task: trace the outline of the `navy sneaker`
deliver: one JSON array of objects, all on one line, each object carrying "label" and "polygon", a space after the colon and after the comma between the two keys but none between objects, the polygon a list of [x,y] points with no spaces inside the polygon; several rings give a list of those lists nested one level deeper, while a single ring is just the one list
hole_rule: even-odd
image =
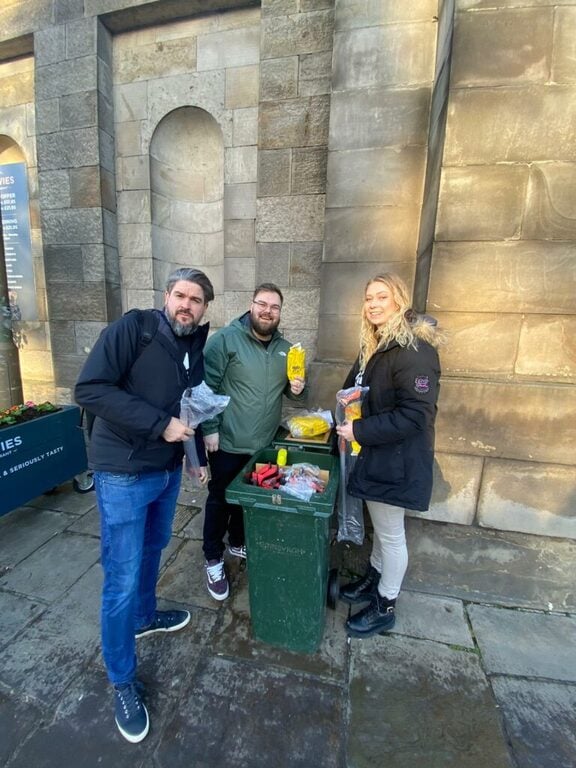
[{"label": "navy sneaker", "polygon": [[177,631],[185,627],[189,622],[191,618],[190,612],[185,610],[173,610],[169,611],[156,611],[154,619],[148,626],[140,629],[135,632],[135,637],[140,638],[158,632],[172,632]]},{"label": "navy sneaker", "polygon": [[120,732],[125,739],[132,743],[138,743],[145,738],[149,730],[149,719],[148,712],[142,700],[142,687],[134,681],[126,684],[114,685],[115,699],[115,721]]}]

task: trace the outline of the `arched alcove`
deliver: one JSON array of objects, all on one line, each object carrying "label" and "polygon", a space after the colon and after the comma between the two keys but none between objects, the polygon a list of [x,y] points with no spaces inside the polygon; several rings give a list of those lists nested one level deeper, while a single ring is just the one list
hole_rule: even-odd
[{"label": "arched alcove", "polygon": [[25,162],[25,157],[23,152],[18,143],[8,136],[0,134],[0,164]]},{"label": "arched alcove", "polygon": [[152,137],[150,148],[150,171],[153,272],[155,292],[162,291],[168,274],[175,268],[192,266],[204,269],[213,280],[222,271],[224,259],[223,232],[224,170],[224,148],[222,132],[216,120],[205,110],[194,107],[182,107],[165,116],[158,125]]}]

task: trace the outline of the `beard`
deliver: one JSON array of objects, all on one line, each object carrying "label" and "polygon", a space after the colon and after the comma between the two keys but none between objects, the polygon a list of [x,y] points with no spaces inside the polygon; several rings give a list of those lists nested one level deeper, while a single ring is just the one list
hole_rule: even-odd
[{"label": "beard", "polygon": [[190,335],[195,331],[199,324],[195,322],[184,324],[178,321],[176,317],[171,316],[167,310],[165,313],[168,322],[174,334],[178,337],[182,337]]},{"label": "beard", "polygon": [[256,332],[262,336],[267,336],[271,337],[279,325],[280,319],[268,321],[264,323],[257,317],[252,314],[250,319],[252,327]]}]

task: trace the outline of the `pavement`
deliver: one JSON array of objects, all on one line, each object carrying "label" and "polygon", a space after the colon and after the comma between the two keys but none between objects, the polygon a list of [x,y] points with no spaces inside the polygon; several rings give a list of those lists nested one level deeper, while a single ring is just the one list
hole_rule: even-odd
[{"label": "pavement", "polygon": [[[100,586],[98,517],[93,493],[78,494],[67,484],[0,518],[0,766],[7,768],[101,768],[507,768],[574,768],[576,764],[576,542],[412,519],[407,520],[410,564],[397,609],[397,623],[393,633],[364,640],[347,640],[343,627],[349,608],[341,603],[327,611],[324,638],[318,651],[307,655],[256,641],[250,626],[247,568],[229,560],[232,588],[230,599],[220,604],[212,600],[204,588],[201,543],[203,494],[185,487],[180,496],[172,542],[166,550],[158,590],[161,607],[187,607],[193,612],[190,624],[178,633],[149,636],[138,641],[139,674],[147,687],[152,730],[140,745],[126,743],[114,726],[112,698],[99,651],[99,598]],[[343,579],[364,569],[369,548],[333,542],[330,558],[340,568]]]}]

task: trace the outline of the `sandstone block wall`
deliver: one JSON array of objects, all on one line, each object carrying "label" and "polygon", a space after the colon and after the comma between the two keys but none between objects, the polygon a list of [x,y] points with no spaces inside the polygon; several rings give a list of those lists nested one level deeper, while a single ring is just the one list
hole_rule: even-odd
[{"label": "sandstone block wall", "polygon": [[[335,395],[356,353],[363,285],[377,270],[397,270],[413,287],[417,306],[434,314],[451,336],[442,354],[443,378],[437,430],[437,464],[431,519],[559,536],[576,537],[575,456],[576,296],[574,275],[576,231],[576,66],[576,0],[393,0],[11,0],[0,7],[0,133],[17,142],[28,161],[36,280],[41,319],[28,333],[20,358],[26,394],[68,400],[78,370],[102,327],[129,306],[159,303],[167,250],[209,272],[219,293],[209,315],[218,327],[246,309],[256,282],[276,281],[287,295],[282,324],[289,338],[305,343],[310,359],[311,406],[333,407]],[[217,122],[222,148],[222,195],[204,194],[199,172],[177,181],[184,165],[171,174],[172,187],[186,187],[188,196],[170,199],[160,173],[151,172],[150,149],[163,118],[189,107],[202,109]]]},{"label": "sandstone block wall", "polygon": [[271,280],[281,287],[286,297],[282,323],[289,339],[303,343],[309,359],[314,359],[317,347],[318,315],[321,293],[321,266],[324,238],[326,179],[330,109],[330,90],[334,19],[333,1],[293,2],[263,2],[261,43],[256,241],[257,253],[256,282]]},{"label": "sandstone block wall", "polygon": [[574,396],[576,357],[571,332],[576,314],[574,181],[576,177],[574,123],[576,71],[573,60],[576,6],[568,3],[487,3],[465,0],[456,4],[449,103],[436,229],[427,306],[451,332],[452,339],[443,354],[444,383],[441,396],[438,427],[439,464],[451,483],[444,454],[477,457],[475,462],[458,469],[457,476],[476,489],[475,522],[492,527],[572,537],[576,536],[575,466],[576,415]]},{"label": "sandstone block wall", "polygon": [[[437,2],[391,3],[337,2],[335,9],[335,20],[329,148],[327,168],[326,225],[318,341],[320,360],[353,360],[357,352],[360,309],[364,284],[375,273],[389,269],[399,272],[409,283],[413,284],[427,154],[427,126],[434,75],[437,26],[433,18],[437,11]],[[332,407],[333,393],[324,396]]]}]

